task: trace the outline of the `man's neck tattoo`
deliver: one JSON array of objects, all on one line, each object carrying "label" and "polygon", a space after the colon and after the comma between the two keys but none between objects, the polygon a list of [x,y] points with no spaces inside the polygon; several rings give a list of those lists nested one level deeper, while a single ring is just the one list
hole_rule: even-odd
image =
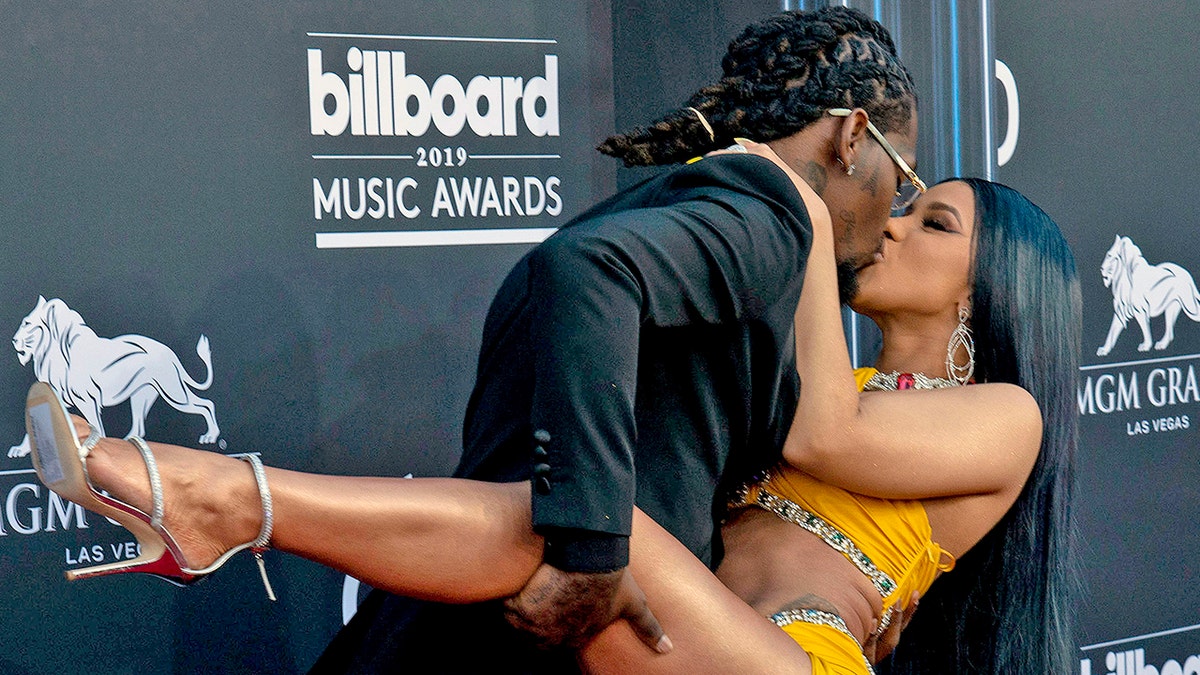
[{"label": "man's neck tattoo", "polygon": [[813,161],[809,161],[805,166],[805,180],[818,196],[823,196],[827,186],[827,176],[825,168],[819,164]]},{"label": "man's neck tattoo", "polygon": [[879,170],[877,166],[869,177],[864,181],[860,187],[861,191],[868,192],[873,196],[878,196],[879,192]]},{"label": "man's neck tattoo", "polygon": [[[860,261],[853,258],[839,259],[836,266],[839,295],[842,304],[847,304],[854,298],[858,291],[858,282],[857,277]],[[857,227],[857,219],[855,213],[843,208],[839,213],[839,218],[843,221],[845,229],[842,238],[847,248],[852,241],[853,235]]]}]

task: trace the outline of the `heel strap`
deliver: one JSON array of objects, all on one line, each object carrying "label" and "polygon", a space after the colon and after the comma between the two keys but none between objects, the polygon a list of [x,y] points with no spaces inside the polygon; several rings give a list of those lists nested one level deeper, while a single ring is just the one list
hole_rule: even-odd
[{"label": "heel strap", "polygon": [[[260,459],[254,455],[241,455],[237,456],[251,465],[262,505],[263,519],[258,537],[252,541],[229,550],[208,567],[198,570],[183,567],[181,571],[198,578],[207,575],[220,567],[236,552],[250,548],[256,559],[269,600],[275,601],[276,597],[268,579],[262,555],[263,551],[268,548],[273,528],[273,506],[264,468]],[[131,436],[126,439],[139,450],[145,463],[150,482],[153,505],[150,526],[167,538],[170,536],[162,526],[164,509],[162,483],[155,458],[148,444],[141,437]]]},{"label": "heel strap", "polygon": [[268,548],[273,528],[273,503],[262,462],[256,455],[246,454],[239,457],[251,465],[255,478],[261,502],[263,514],[263,521],[258,538],[246,545],[250,547],[258,567],[260,574],[268,599],[272,601],[277,599],[268,577],[262,552]]},{"label": "heel strap", "polygon": [[263,464],[258,456],[247,454],[239,457],[251,465],[255,478],[261,502],[263,514],[263,520],[259,535],[250,545],[253,549],[263,549],[268,548],[273,528],[273,504]]},{"label": "heel strap", "polygon": [[79,453],[81,460],[86,460],[90,453],[103,437],[99,429],[89,424],[89,434],[85,440],[80,444]]},{"label": "heel strap", "polygon": [[155,458],[149,446],[141,437],[131,436],[126,439],[138,449],[142,456],[148,472],[153,504],[150,525],[156,530],[161,530],[164,510],[163,503],[162,483]]}]

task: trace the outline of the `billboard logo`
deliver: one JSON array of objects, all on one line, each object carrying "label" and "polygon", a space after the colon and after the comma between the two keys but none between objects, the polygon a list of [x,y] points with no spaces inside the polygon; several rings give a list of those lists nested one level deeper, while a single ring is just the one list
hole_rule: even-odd
[{"label": "billboard logo", "polygon": [[[46,300],[39,295],[37,306],[25,317],[11,341],[22,366],[32,363],[35,377],[48,383],[65,403],[76,408],[89,423],[103,433],[102,410],[129,400],[132,420],[129,435],[144,436],[146,415],[159,396],[178,411],[201,416],[208,427],[198,442],[205,444],[217,443],[220,432],[212,402],[195,394],[210,387],[214,379],[208,338],[201,334],[196,349],[206,368],[206,379],[199,383],[189,375],[174,352],[162,343],[141,335],[123,335],[112,339],[100,337],[61,299]],[[9,449],[9,457],[24,457],[31,452],[27,435],[21,444]]]},{"label": "billboard logo", "polygon": [[[1112,291],[1114,312],[1111,325],[1103,345],[1097,349],[1097,355],[1102,356],[1109,354],[1130,319],[1134,319],[1140,327],[1143,339],[1136,349],[1140,352],[1148,351],[1152,345],[1157,350],[1164,350],[1174,340],[1174,326],[1181,312],[1187,315],[1191,320],[1200,322],[1200,294],[1191,274],[1181,266],[1168,262],[1151,265],[1130,238],[1118,235],[1104,258],[1101,270],[1103,282]],[[1151,336],[1150,319],[1162,315],[1165,319],[1165,329],[1161,338],[1155,343]]]},{"label": "billboard logo", "polygon": [[465,86],[457,77],[447,74],[439,75],[431,85],[420,75],[409,73],[406,53],[402,51],[374,51],[351,47],[345,52],[349,72],[344,79],[336,73],[324,70],[323,54],[320,48],[307,49],[307,60],[311,135],[340,136],[349,127],[352,136],[424,136],[431,124],[445,137],[456,137],[466,126],[478,137],[516,136],[521,126],[537,137],[559,136],[558,66],[557,55],[544,55],[544,72],[525,81],[522,77],[476,75]]}]

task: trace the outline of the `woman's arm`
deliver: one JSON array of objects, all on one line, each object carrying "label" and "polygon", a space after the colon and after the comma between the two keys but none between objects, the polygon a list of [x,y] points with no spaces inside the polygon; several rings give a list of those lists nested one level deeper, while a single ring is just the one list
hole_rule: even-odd
[{"label": "woman's arm", "polygon": [[1024,389],[1008,384],[986,384],[943,390],[864,393],[854,408],[819,411],[825,419],[792,426],[783,454],[788,463],[826,482],[866,495],[896,499],[919,499],[1005,493],[1014,497],[1032,468],[1040,446],[1042,426],[1038,405]]},{"label": "woman's arm", "polygon": [[791,177],[809,209],[813,223],[813,244],[795,317],[797,366],[802,385],[797,410],[783,450],[785,461],[821,480],[859,493],[886,498],[916,499],[1007,492],[1018,490],[1035,461],[1041,439],[1041,416],[1035,400],[1023,389],[1009,384],[984,384],[945,390],[859,393],[854,380],[842,326],[831,220],[827,209],[813,190],[764,145],[748,143],[750,151],[774,160]]}]

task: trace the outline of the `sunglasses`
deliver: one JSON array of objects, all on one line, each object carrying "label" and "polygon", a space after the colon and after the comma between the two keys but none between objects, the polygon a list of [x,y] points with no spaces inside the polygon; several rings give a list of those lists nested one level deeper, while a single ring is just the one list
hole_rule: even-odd
[{"label": "sunglasses", "polygon": [[[902,212],[907,210],[920,194],[924,193],[928,188],[915,172],[899,154],[881,132],[868,119],[867,124],[868,130],[898,167],[907,180],[899,185],[895,193],[891,208],[893,212]],[[848,117],[852,114],[852,110],[844,108],[827,109],[828,114],[835,117]]]}]

